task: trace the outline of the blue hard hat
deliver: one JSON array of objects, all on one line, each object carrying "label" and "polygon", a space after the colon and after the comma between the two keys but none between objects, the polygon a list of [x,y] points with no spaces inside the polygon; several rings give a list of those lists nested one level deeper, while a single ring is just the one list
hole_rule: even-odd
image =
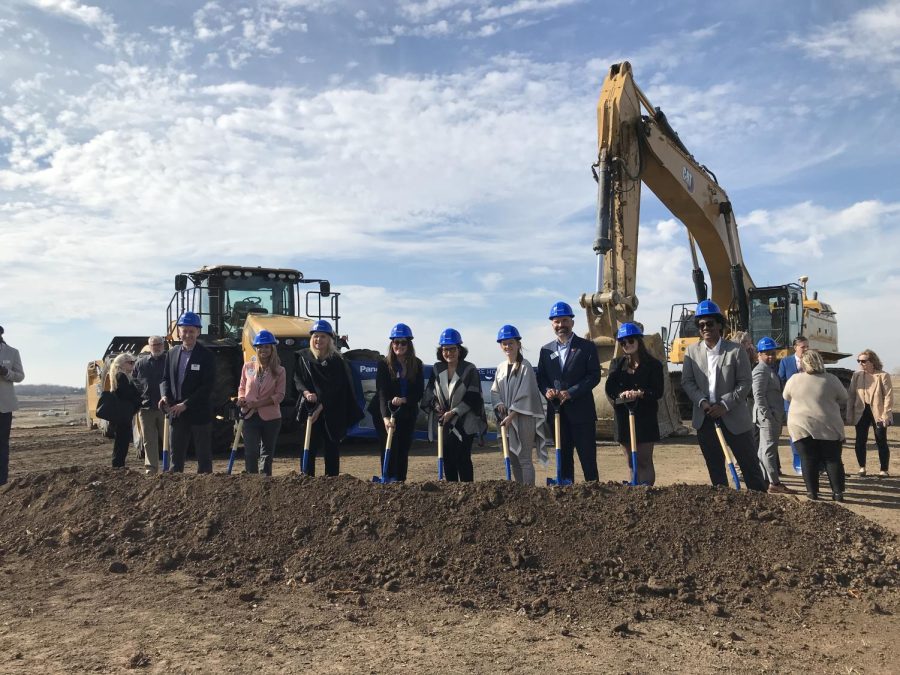
[{"label": "blue hard hat", "polygon": [[177,326],[191,326],[201,328],[202,326],[202,321],[198,314],[190,311],[186,311],[177,319]]},{"label": "blue hard hat", "polygon": [[718,306],[712,300],[704,300],[698,303],[695,315],[695,318],[700,318],[706,316],[718,316],[724,324],[724,317]]},{"label": "blue hard hat", "polygon": [[771,337],[765,336],[758,341],[757,346],[757,351],[760,352],[772,351],[777,349],[777,343]]},{"label": "blue hard hat", "polygon": [[462,345],[462,338],[460,333],[456,329],[448,328],[441,332],[439,340],[439,346]]},{"label": "blue hard hat", "polygon": [[497,337],[497,343],[504,341],[502,340],[517,339],[521,339],[521,336],[515,326],[507,324],[500,327]]},{"label": "blue hard hat", "polygon": [[621,325],[616,334],[616,340],[621,340],[628,337],[643,337],[643,331],[634,323],[628,322]]},{"label": "blue hard hat", "polygon": [[574,318],[574,313],[570,305],[562,301],[557,301],[552,307],[549,315],[549,319],[560,317],[567,317]]},{"label": "blue hard hat", "polygon": [[389,339],[393,340],[399,338],[413,339],[413,334],[410,327],[403,323],[398,323],[391,329]]},{"label": "blue hard hat", "polygon": [[261,329],[252,342],[253,347],[264,345],[274,345],[278,344],[278,341],[270,331]]},{"label": "blue hard hat", "polygon": [[310,330],[310,336],[314,333],[324,333],[334,337],[334,332],[332,327],[330,323],[326,320],[320,319],[315,322],[312,326]]}]

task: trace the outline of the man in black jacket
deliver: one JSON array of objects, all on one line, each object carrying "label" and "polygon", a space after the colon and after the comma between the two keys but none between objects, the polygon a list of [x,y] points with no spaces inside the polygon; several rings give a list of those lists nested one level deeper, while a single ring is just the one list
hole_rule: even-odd
[{"label": "man in black jacket", "polygon": [[174,347],[167,353],[163,380],[160,386],[161,397],[158,407],[172,416],[172,471],[183,472],[187,450],[192,439],[198,463],[198,473],[212,473],[211,435],[212,415],[211,396],[215,381],[215,358],[212,352],[197,341],[202,325],[200,317],[192,312],[185,312],[177,321],[178,334],[183,344]]},{"label": "man in black jacket", "polygon": [[592,342],[579,337],[573,333],[574,315],[571,306],[564,302],[557,302],[552,307],[549,318],[558,339],[541,347],[537,371],[538,386],[550,403],[551,423],[555,408],[559,410],[561,425],[561,475],[564,480],[574,481],[574,458],[573,447],[577,450],[585,481],[599,481],[596,454],[596,424],[597,416],[593,396],[593,388],[600,382],[601,370],[596,350]]}]

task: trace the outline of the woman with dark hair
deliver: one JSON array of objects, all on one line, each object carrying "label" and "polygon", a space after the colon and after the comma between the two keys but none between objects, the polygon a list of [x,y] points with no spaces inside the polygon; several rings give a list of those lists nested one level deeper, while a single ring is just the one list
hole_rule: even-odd
[{"label": "woman with dark hair", "polygon": [[835,501],[843,502],[845,475],[841,457],[844,426],[839,406],[847,402],[848,394],[836,376],[826,372],[821,355],[816,350],[807,350],[800,358],[801,371],[787,381],[783,391],[783,398],[790,403],[787,424],[790,435],[800,456],[802,471],[808,497],[814,500],[818,499],[819,487],[819,466],[824,463]]},{"label": "woman with dark hair", "polygon": [[133,419],[141,404],[141,397],[133,381],[133,374],[135,363],[135,357],[129,353],[122,353],[115,357],[110,367],[109,376],[112,391],[121,404],[120,406],[124,412],[122,418],[112,423],[114,435],[112,466],[118,468],[124,467],[129,444],[133,441]]},{"label": "woman with dark hair", "polygon": [[846,412],[846,423],[856,429],[855,452],[859,467],[859,476],[866,476],[866,447],[868,439],[869,428],[874,426],[874,436],[879,458],[881,477],[888,477],[890,452],[887,440],[887,429],[893,422],[892,410],[893,398],[891,376],[884,372],[881,360],[871,349],[865,349],[856,357],[860,369],[853,373],[849,387],[849,397]]},{"label": "woman with dark hair", "polygon": [[633,323],[625,323],[617,330],[617,341],[624,355],[612,361],[605,385],[606,394],[614,403],[616,421],[615,438],[622,446],[630,468],[633,472],[629,423],[629,410],[633,411],[635,418],[637,466],[637,481],[642,484],[654,485],[656,476],[653,461],[654,443],[660,439],[657,417],[658,401],[664,393],[664,380],[662,363],[648,353],[643,340],[643,333],[640,327]]},{"label": "woman with dark hair", "polygon": [[[313,424],[310,451],[310,464],[305,470],[309,476],[315,476],[315,460],[319,450],[323,450],[326,476],[338,476],[340,468],[339,444],[346,435],[348,429],[364,417],[357,403],[350,368],[336,349],[333,329],[328,321],[318,319],[310,329],[310,348],[302,350],[297,354],[297,362],[294,373],[294,382],[300,396],[300,407],[310,411],[305,423]],[[298,418],[302,421],[304,415],[298,411]]]},{"label": "woman with dark hair", "polygon": [[484,408],[479,374],[475,366],[465,360],[469,350],[463,346],[460,333],[451,327],[441,333],[436,355],[438,360],[434,365],[422,402],[422,408],[429,413],[429,429],[437,425],[437,432],[444,434],[444,460],[446,480],[470,482],[474,480],[471,452],[474,437],[484,431],[483,412]]},{"label": "woman with dark hair", "polygon": [[532,450],[536,448],[539,460],[546,465],[547,459],[546,445],[549,438],[544,400],[539,389],[535,372],[532,366],[522,355],[521,336],[513,325],[503,325],[498,332],[497,341],[507,358],[497,368],[491,391],[492,404],[499,425],[507,429],[511,472],[516,481],[528,485],[535,485],[535,472],[532,460]]},{"label": "woman with dark hair", "polygon": [[386,358],[378,363],[376,378],[376,392],[368,406],[381,446],[381,467],[384,462],[384,454],[388,427],[394,429],[390,460],[386,477],[403,482],[407,477],[409,452],[413,441],[417,416],[424,389],[424,369],[421,360],[416,357],[412,331],[406,324],[398,323],[391,330]]}]

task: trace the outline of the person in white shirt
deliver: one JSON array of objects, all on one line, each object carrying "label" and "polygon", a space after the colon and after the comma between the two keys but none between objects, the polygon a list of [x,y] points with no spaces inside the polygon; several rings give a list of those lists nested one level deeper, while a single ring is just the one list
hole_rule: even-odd
[{"label": "person in white shirt", "polygon": [[0,486],[8,481],[8,472],[10,447],[9,442],[11,430],[12,414],[18,407],[17,399],[15,393],[13,383],[21,382],[24,378],[24,372],[18,350],[9,346],[3,339],[3,328],[0,326]]}]

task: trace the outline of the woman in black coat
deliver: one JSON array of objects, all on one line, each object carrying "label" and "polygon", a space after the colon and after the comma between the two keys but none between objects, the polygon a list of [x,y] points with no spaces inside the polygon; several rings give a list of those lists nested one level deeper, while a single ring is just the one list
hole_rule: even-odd
[{"label": "woman in black coat", "polygon": [[392,328],[386,359],[378,363],[376,379],[376,393],[368,407],[381,447],[381,466],[383,466],[388,426],[394,427],[390,460],[386,477],[399,481],[405,481],[407,477],[409,451],[414,437],[416,421],[424,389],[424,369],[421,360],[416,357],[412,331],[406,324],[399,323]]},{"label": "woman in black coat", "polygon": [[119,401],[122,417],[111,424],[114,432],[114,438],[112,464],[114,468],[124,467],[129,444],[133,441],[133,420],[134,416],[141,405],[141,397],[133,381],[132,375],[135,364],[135,357],[127,353],[119,354],[112,362],[109,375],[113,393]]},{"label": "woman in black coat", "polygon": [[653,485],[656,477],[653,461],[654,443],[660,439],[657,417],[658,403],[664,392],[664,370],[661,362],[649,354],[644,344],[642,330],[635,323],[625,323],[618,329],[617,338],[624,355],[612,361],[605,386],[606,395],[613,401],[616,419],[615,438],[623,447],[630,469],[634,471],[631,462],[631,442],[629,426],[629,408],[633,411],[635,416],[638,483]]},{"label": "woman in black coat", "polygon": [[301,406],[309,411],[309,416],[299,415],[300,419],[313,424],[308,475],[315,476],[315,459],[319,449],[323,451],[326,476],[338,476],[340,469],[339,445],[350,427],[359,422],[364,416],[357,403],[350,368],[336,349],[333,329],[327,320],[317,320],[310,330],[310,348],[302,350],[297,354],[297,362],[294,374],[294,382],[300,397]]}]

